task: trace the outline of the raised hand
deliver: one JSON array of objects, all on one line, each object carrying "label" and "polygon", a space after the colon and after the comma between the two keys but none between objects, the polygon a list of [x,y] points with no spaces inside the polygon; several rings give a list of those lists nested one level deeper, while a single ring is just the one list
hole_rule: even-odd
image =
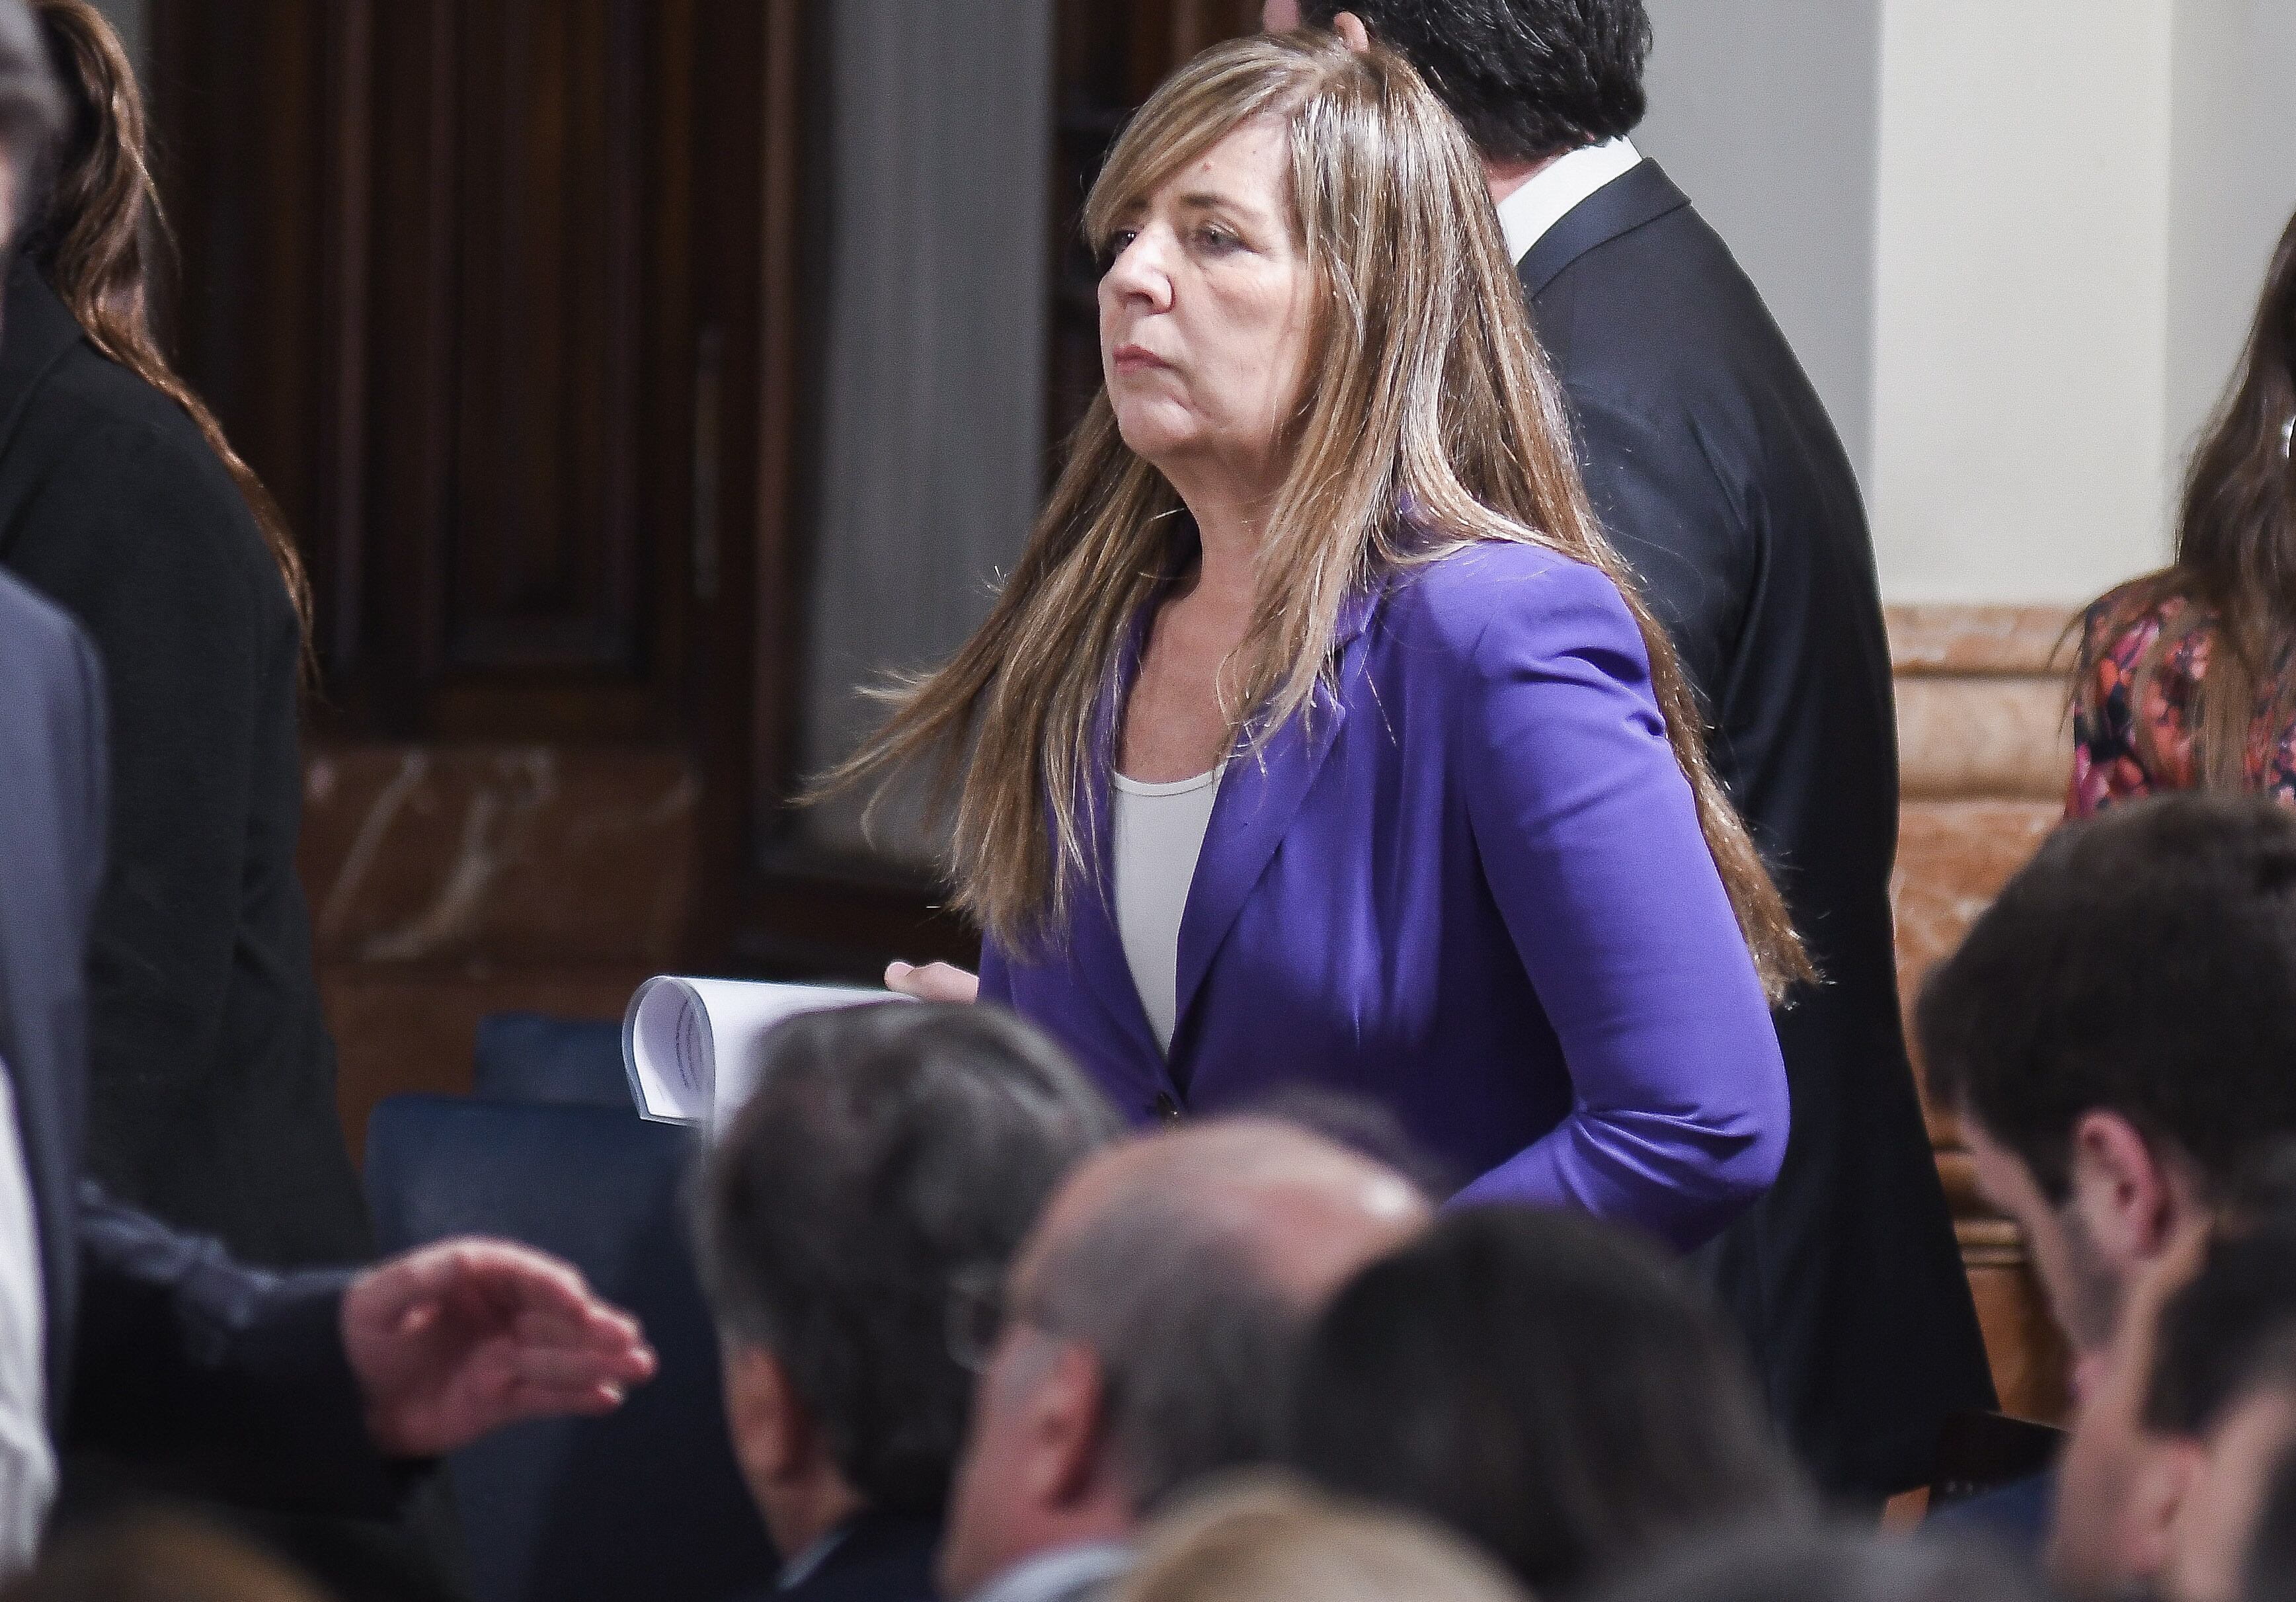
[{"label": "raised hand", "polygon": [[418,1458],[453,1450],[509,1422],[563,1414],[603,1414],[619,1407],[628,1386],[652,1378],[656,1361],[636,1320],[596,1297],[573,1268],[546,1254],[508,1242],[472,1237],[440,1242],[384,1262],[356,1278],[343,1298],[341,1319],[346,1351],[366,1399],[369,1428],[386,1454]]}]

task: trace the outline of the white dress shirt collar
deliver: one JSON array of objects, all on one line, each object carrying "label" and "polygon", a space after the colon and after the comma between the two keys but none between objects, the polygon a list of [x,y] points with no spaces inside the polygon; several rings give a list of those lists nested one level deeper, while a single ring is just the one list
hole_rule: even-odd
[{"label": "white dress shirt collar", "polygon": [[810,1579],[851,1534],[852,1524],[849,1522],[836,1526],[814,1540],[796,1557],[784,1564],[776,1581],[776,1590],[791,1590]]},{"label": "white dress shirt collar", "polygon": [[1099,1593],[1125,1574],[1133,1565],[1136,1557],[1131,1548],[1120,1543],[1088,1543],[1048,1550],[1014,1563],[976,1591],[972,1602],[1070,1602]]},{"label": "white dress shirt collar", "polygon": [[1540,238],[1578,205],[1639,163],[1643,158],[1628,138],[1620,136],[1596,144],[1583,146],[1556,159],[1496,204],[1511,260],[1519,264]]}]

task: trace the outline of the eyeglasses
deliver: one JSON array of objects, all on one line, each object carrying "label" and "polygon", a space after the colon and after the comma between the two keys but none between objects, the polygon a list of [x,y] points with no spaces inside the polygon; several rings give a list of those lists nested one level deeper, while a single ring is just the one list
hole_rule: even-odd
[{"label": "eyeglasses", "polygon": [[961,1269],[952,1276],[947,1302],[946,1338],[949,1356],[962,1368],[976,1375],[986,1368],[1004,1328],[1005,1312],[1002,1269],[984,1263]]}]

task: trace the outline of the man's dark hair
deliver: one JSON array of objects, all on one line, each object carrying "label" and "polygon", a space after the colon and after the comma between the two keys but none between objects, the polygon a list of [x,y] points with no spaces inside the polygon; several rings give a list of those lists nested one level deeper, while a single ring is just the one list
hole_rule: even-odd
[{"label": "man's dark hair", "polygon": [[1046,1038],[1008,1013],[972,1006],[890,1003],[800,1015],[765,1037],[757,1087],[705,1158],[696,1195],[697,1260],[726,1339],[769,1350],[780,1361],[849,1485],[877,1509],[924,1514],[942,1509],[968,1415],[972,1377],[952,1350],[952,1306],[962,1283],[994,1284],[1065,1173],[1119,1130],[1115,1113]]},{"label": "man's dark hair", "polygon": [[1711,1535],[1669,1552],[1656,1563],[1595,1593],[1589,1602],[2045,1602],[2048,1593],[2028,1565],[2011,1559],[1988,1543],[1922,1534],[1909,1538],[1874,1528],[1843,1525],[1760,1528]]},{"label": "man's dark hair", "polygon": [[1487,1207],[1450,1214],[1421,1239],[1359,1273],[1319,1321],[1303,1352],[1292,1400],[1286,1457],[1292,1466],[1336,1490],[1413,1510],[1460,1532],[1506,1563],[1536,1595],[1578,1586],[1702,1527],[1800,1513],[1805,1491],[1767,1422],[1745,1367],[1717,1317],[1640,1242],[1581,1216]]},{"label": "man's dark hair", "polygon": [[37,24],[20,0],[0,0],[0,160],[5,161],[14,189],[15,215],[0,218],[12,246],[20,219],[37,216],[64,120],[63,103]]},{"label": "man's dark hair", "polygon": [[2144,1410],[2147,1425],[2162,1433],[2198,1437],[2210,1432],[2237,1405],[2266,1386],[2281,1386],[2296,1396],[2296,1196],[2288,1187],[2292,1171],[2284,1148],[2276,1154],[2260,1179],[2244,1175],[2235,1195],[2215,1222],[2194,1277],[2169,1294],[2161,1305]]},{"label": "man's dark hair", "polygon": [[2210,1187],[2226,1187],[2273,1140],[2296,1132],[2296,815],[2259,798],[2189,793],[2121,806],[2055,833],[1922,988],[1914,1023],[1933,1100],[1964,1112],[2027,1166],[2045,1196],[2060,1203],[2069,1195],[2070,1138],[2079,1118],[2093,1110],[2118,1113],[2153,1143],[2168,1143]]},{"label": "man's dark hair", "polygon": [[1459,121],[1478,150],[1489,160],[1534,162],[1628,133],[1642,120],[1647,104],[1641,79],[1653,36],[1644,0],[1302,0],[1302,21],[1327,28],[1341,10],[1358,15],[1375,41],[1405,55]]}]

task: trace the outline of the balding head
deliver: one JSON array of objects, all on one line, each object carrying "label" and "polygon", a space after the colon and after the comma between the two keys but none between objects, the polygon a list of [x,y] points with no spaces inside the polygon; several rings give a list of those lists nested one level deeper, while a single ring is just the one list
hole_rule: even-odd
[{"label": "balding head", "polygon": [[[1230,1257],[1259,1293],[1312,1313],[1361,1265],[1418,1228],[1429,1213],[1426,1200],[1394,1171],[1307,1130],[1275,1120],[1237,1118],[1192,1126],[1119,1146],[1081,1166],[1048,1207],[1021,1261],[1015,1288],[1094,1318],[1093,1308],[1115,1300],[1151,1266],[1193,1275],[1202,1254]],[[1096,1294],[1105,1277],[1109,1295]]]},{"label": "balding head", "polygon": [[1237,1119],[1198,1124],[1123,1144],[1083,1163],[1055,1195],[1017,1261],[1009,1290],[1006,1332],[980,1389],[973,1441],[961,1466],[944,1566],[945,1594],[961,1597],[1019,1559],[1060,1545],[1119,1535],[1180,1488],[1214,1471],[1272,1459],[1282,1424],[1288,1371],[1317,1311],[1357,1268],[1417,1232],[1430,1215],[1426,1199],[1390,1168],[1275,1120]]}]

